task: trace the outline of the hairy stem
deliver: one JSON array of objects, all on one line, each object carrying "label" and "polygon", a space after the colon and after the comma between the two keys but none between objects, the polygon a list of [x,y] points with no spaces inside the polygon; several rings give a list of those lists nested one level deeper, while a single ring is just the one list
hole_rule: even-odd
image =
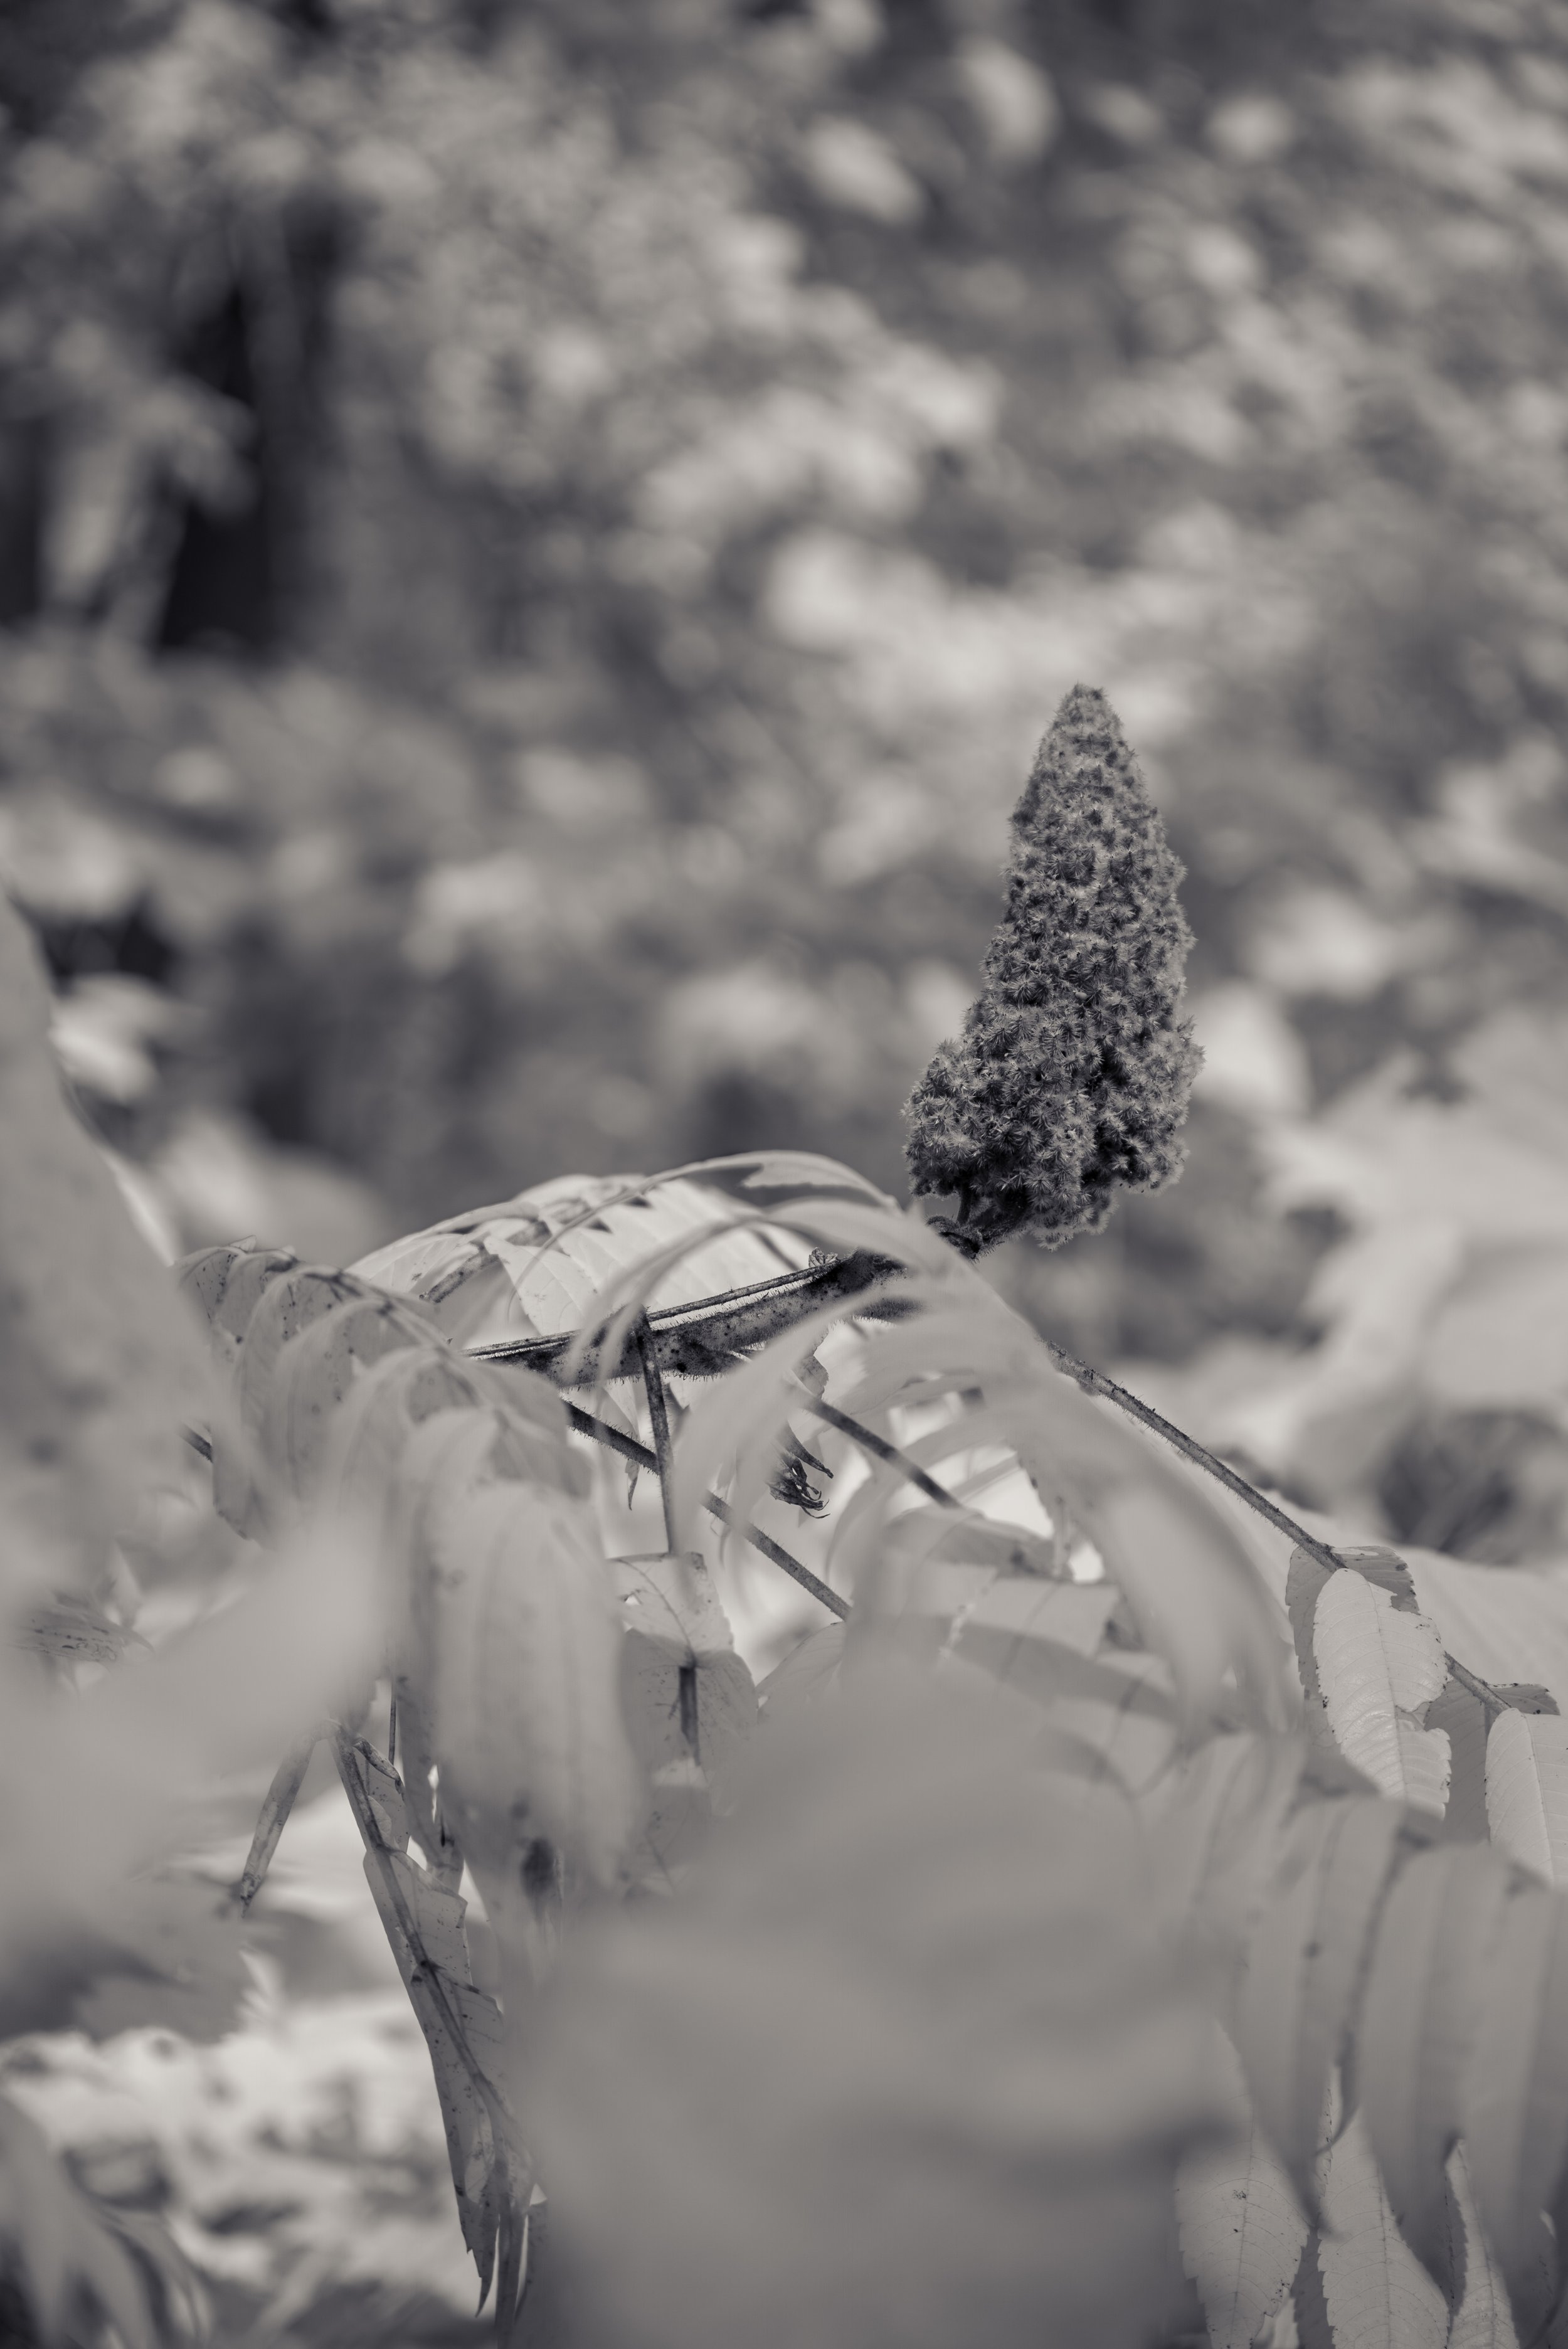
[{"label": "hairy stem", "polygon": [[[1084,1392],[1108,1400],[1127,1414],[1155,1432],[1181,1454],[1212,1475],[1325,1568],[1338,1571],[1346,1563],[1333,1547],[1310,1532],[1203,1445],[1104,1373],[1082,1362],[1048,1338],[1045,1341],[1055,1365],[1076,1381]],[[1444,1654],[1449,1674],[1492,1711],[1503,1709],[1505,1702],[1495,1689],[1451,1656]]]},{"label": "hairy stem", "polygon": [[659,1484],[666,1540],[666,1549],[673,1554],[676,1548],[676,1529],[672,1487],[673,1459],[667,1402],[653,1332],[645,1310],[639,1318],[634,1332],[649,1406],[655,1468]]}]

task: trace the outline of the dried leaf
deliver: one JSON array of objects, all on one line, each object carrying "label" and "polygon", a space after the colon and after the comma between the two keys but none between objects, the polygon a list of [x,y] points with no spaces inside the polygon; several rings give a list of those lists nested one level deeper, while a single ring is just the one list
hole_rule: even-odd
[{"label": "dried leaf", "polygon": [[1498,1714],[1487,1738],[1485,1773],[1486,1806],[1491,1838],[1499,1848],[1550,1884],[1568,1885],[1568,1719],[1553,1714],[1531,1714],[1510,1709]]},{"label": "dried leaf", "polygon": [[1447,2300],[1401,2237],[1377,2168],[1362,2116],[1357,2112],[1337,2137],[1327,2155],[1322,2186],[1324,2221],[1318,2254],[1327,2315],[1336,2349],[1446,2349],[1450,2314]]},{"label": "dried leaf", "polygon": [[1246,1971],[1237,2001],[1235,2034],[1254,2106],[1311,2217],[1315,2211],[1314,2167],[1325,2096],[1350,2031],[1371,1938],[1390,1877],[1402,1857],[1399,1809],[1383,1801],[1353,1797],[1310,1807],[1292,1826],[1286,1858],[1298,1871],[1265,1909],[1249,1945]]},{"label": "dried leaf", "polygon": [[1398,1610],[1392,1597],[1350,1568],[1331,1574],[1319,1594],[1314,1614],[1314,1651],[1329,1722],[1341,1752],[1387,1796],[1441,1816],[1447,1804],[1449,1759],[1447,1736],[1421,1725],[1425,1709],[1442,1689],[1448,1671],[1437,1630],[1427,1618]]},{"label": "dried leaf", "polygon": [[759,1684],[757,1689],[763,1721],[780,1724],[829,1697],[838,1686],[847,1634],[843,1623],[830,1623],[805,1636]]},{"label": "dried leaf", "polygon": [[1294,2189],[1250,2111],[1239,2059],[1229,2041],[1216,2032],[1216,2056],[1237,2109],[1233,2132],[1215,2145],[1196,2147],[1185,2155],[1177,2176],[1176,2199],[1183,2265],[1197,2286],[1208,2323],[1212,2349],[1248,2349],[1282,2303],[1294,2278],[1310,2230]]},{"label": "dried leaf", "polygon": [[1395,1880],[1378,1921],[1357,2033],[1357,2078],[1368,2134],[1400,2226],[1412,2249],[1444,2291],[1452,2294],[1459,2282],[1450,2267],[1448,2164],[1463,2123],[1463,2073],[1491,1984],[1490,1955],[1509,1889],[1506,1868],[1485,1846],[1445,1846],[1414,1855]]}]

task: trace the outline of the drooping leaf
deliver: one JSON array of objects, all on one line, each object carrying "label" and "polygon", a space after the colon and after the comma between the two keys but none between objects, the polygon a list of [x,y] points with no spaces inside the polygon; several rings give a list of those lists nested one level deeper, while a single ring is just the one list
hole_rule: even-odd
[{"label": "drooping leaf", "polygon": [[1529,1714],[1509,1708],[1497,1715],[1487,1736],[1485,1772],[1486,1806],[1491,1838],[1500,1848],[1549,1883],[1568,1886],[1568,1719],[1553,1714]]},{"label": "drooping leaf", "polygon": [[1336,2349],[1330,2327],[1320,2265],[1321,2236],[1315,2228],[1305,2245],[1292,2291],[1292,2302],[1296,2349]]},{"label": "drooping leaf", "polygon": [[1390,1878],[1403,1856],[1398,1807],[1382,1800],[1347,1797],[1299,1813],[1287,1837],[1286,1868],[1295,1871],[1264,1909],[1249,1944],[1246,1971],[1236,2002],[1236,2035],[1257,2116],[1269,2134],[1310,2215],[1315,2211],[1314,2166],[1326,2092],[1348,2038],[1371,1936]]},{"label": "drooping leaf", "polygon": [[1487,1966],[1487,1992],[1465,2076],[1463,2132],[1477,2205],[1505,2282],[1522,2338],[1532,2338],[1549,2309],[1556,2285],[1543,2282],[1541,2255],[1543,2211],[1562,2224],[1560,2201],[1568,2151],[1568,1902],[1552,1890],[1519,1891],[1505,1906]]},{"label": "drooping leaf", "polygon": [[334,1415],[330,1470],[324,1481],[324,1493],[381,1516],[391,1503],[401,1514],[400,1477],[415,1429],[437,1414],[455,1411],[492,1412],[502,1432],[495,1438],[508,1474],[584,1495],[592,1482],[586,1464],[570,1446],[561,1399],[544,1381],[523,1370],[504,1373],[436,1345],[427,1353],[416,1348],[397,1350],[358,1377]]},{"label": "drooping leaf", "polygon": [[331,1442],[334,1417],[354,1382],[386,1355],[411,1348],[427,1349],[440,1342],[424,1319],[390,1299],[371,1297],[353,1300],[322,1315],[280,1348],[268,1380],[257,1437],[261,1457],[284,1490],[302,1501],[317,1490]]},{"label": "drooping leaf", "polygon": [[233,1897],[242,1915],[246,1911],[265,1880],[278,1841],[293,1810],[318,1739],[318,1727],[313,1726],[293,1743],[274,1773],[264,1797],[242,1872],[233,1888]]},{"label": "drooping leaf", "polygon": [[1491,1993],[1490,1954],[1509,1890],[1506,1867],[1483,1845],[1449,1845],[1413,1855],[1390,1889],[1377,1928],[1357,2033],[1357,2080],[1368,2132],[1398,2222],[1412,2249],[1441,2287],[1451,2295],[1458,2281],[1450,2267],[1448,2163],[1463,2125],[1464,2072],[1483,2006]]},{"label": "drooping leaf", "polygon": [[1249,2349],[1280,2306],[1295,2277],[1309,2228],[1291,2183],[1252,2114],[1239,2060],[1229,2040],[1215,2031],[1215,2056],[1235,2109],[1232,2131],[1216,2144],[1193,2147],[1184,2157],[1177,2176],[1176,2199],[1183,2266],[1197,2286],[1208,2323],[1212,2349]]},{"label": "drooping leaf", "polygon": [[239,1356],[237,1391],[242,1428],[250,1441],[259,1448],[276,1362],[284,1346],[321,1319],[356,1302],[376,1302],[376,1292],[349,1274],[324,1266],[298,1265],[269,1283],[262,1292],[246,1328]]},{"label": "drooping leaf", "polygon": [[220,1369],[232,1372],[236,1367],[243,1334],[263,1292],[275,1278],[297,1267],[299,1259],[292,1251],[259,1247],[251,1243],[235,1243],[201,1249],[180,1260],[171,1269],[178,1289],[196,1307],[207,1327],[214,1358]]},{"label": "drooping leaf", "polygon": [[634,1752],[648,1773],[690,1759],[697,1764],[710,1791],[719,1797],[757,1723],[758,1700],[749,1672],[735,1651],[729,1628],[700,1553],[614,1558],[611,1567],[625,1627],[621,1681],[623,1709]]},{"label": "drooping leaf", "polygon": [[1173,1912],[1188,1919],[1194,1940],[1216,1953],[1226,1974],[1233,1973],[1274,1877],[1287,1813],[1298,1789],[1303,1761],[1302,1742],[1233,1733],[1210,1738],[1191,1756],[1159,1816],[1151,1840],[1151,1859],[1163,1896]]},{"label": "drooping leaf", "polygon": [[962,1616],[954,1638],[954,1652],[987,1670],[999,1682],[1026,1684],[1033,1643],[1045,1640],[1092,1657],[1099,1651],[1119,1595],[1114,1584],[1059,1582],[1027,1574],[1004,1573],[995,1576]]},{"label": "drooping leaf", "polygon": [[1377,2169],[1362,2115],[1357,2111],[1337,2137],[1327,2154],[1322,2186],[1323,2224],[1318,2253],[1327,2317],[1336,2349],[1446,2349],[1450,2313],[1446,2298],[1402,2238]]},{"label": "drooping leaf", "polygon": [[609,1883],[636,1821],[640,1796],[619,1703],[622,1630],[614,1579],[584,1504],[544,1486],[507,1483],[449,1497],[431,1526],[436,1623],[435,1731],[438,1763],[470,1864],[505,1867],[510,1854],[531,1839],[545,1837],[593,1881]]},{"label": "drooping leaf", "polygon": [[1515,1682],[1544,1682],[1562,1711],[1568,1712],[1568,1568],[1548,1566],[1500,1568],[1450,1558],[1417,1547],[1405,1551],[1424,1611],[1432,1619],[1447,1649],[1493,1685]]},{"label": "drooping leaf", "polygon": [[1466,2149],[1461,2142],[1454,2147],[1448,2164],[1449,2228],[1462,2236],[1462,2246],[1456,2246],[1453,2264],[1457,2271],[1461,2263],[1459,2254],[1462,2248],[1463,2291],[1452,2318],[1447,2349],[1519,2349],[1519,2338],[1503,2278],[1491,2255],[1475,2200]]},{"label": "drooping leaf", "polygon": [[1445,1734],[1423,1727],[1424,1710],[1442,1689],[1448,1670],[1440,1641],[1429,1619],[1398,1610],[1391,1595],[1350,1568],[1331,1574],[1318,1596],[1314,1615],[1314,1651],[1327,1717],[1340,1750],[1389,1797],[1441,1816],[1448,1796],[1449,1751]]},{"label": "drooping leaf", "polygon": [[67,1589],[52,1592],[47,1602],[30,1607],[15,1625],[12,1637],[16,1647],[47,1657],[53,1662],[68,1667],[80,1662],[113,1664],[132,1646],[147,1646],[131,1628],[111,1618],[85,1595]]}]

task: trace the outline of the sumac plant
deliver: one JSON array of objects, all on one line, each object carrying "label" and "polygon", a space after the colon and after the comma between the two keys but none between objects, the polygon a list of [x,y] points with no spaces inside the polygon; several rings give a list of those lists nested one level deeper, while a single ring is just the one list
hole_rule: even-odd
[{"label": "sumac plant", "polygon": [[[234,1902],[257,1895],[315,1744],[328,1744],[363,1842],[369,1889],[431,2054],[462,2227],[501,2337],[603,2349],[946,2349],[1211,2343],[1491,2349],[1562,2338],[1568,2117],[1568,1731],[1547,1689],[1492,1677],[1509,1642],[1561,1684],[1568,1609],[1552,1575],[1514,1574],[1505,1639],[1488,1569],[1330,1544],[1101,1374],[1067,1356],[1006,1309],[972,1259],[1010,1230],[1053,1239],[1102,1220],[1112,1187],[1169,1179],[1195,1054],[1181,1013],[1180,876],[1109,706],[1080,689],[1062,708],[1016,819],[1007,909],[980,1003],[911,1105],[914,1185],[946,1201],[933,1223],[836,1164],[771,1150],[625,1179],[564,1177],[396,1242],[346,1271],[246,1239],[187,1258],[176,1277],[211,1336],[210,1392],[186,1423],[222,1516],[264,1551],[347,1525],[377,1560],[379,1651],[280,1757]],[[820,1617],[758,1686],[737,1650],[723,1599],[738,1558],[795,1583]],[[477,1984],[464,1921],[478,1894],[500,1971]]]}]

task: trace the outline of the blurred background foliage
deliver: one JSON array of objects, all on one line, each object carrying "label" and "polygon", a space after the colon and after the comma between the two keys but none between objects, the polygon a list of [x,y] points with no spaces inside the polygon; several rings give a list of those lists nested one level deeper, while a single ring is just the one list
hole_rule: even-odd
[{"label": "blurred background foliage", "polygon": [[[328,1257],[553,1173],[644,1167],[773,1141],[823,1148],[899,1186],[901,1101],[968,999],[996,908],[1006,815],[1057,699],[1080,676],[1111,693],[1188,864],[1194,1000],[1208,1053],[1182,1184],[1057,1256],[1006,1252],[996,1278],[1061,1340],[1142,1381],[1285,1487],[1396,1532],[1519,1557],[1559,1545],[1556,1381],[1499,1358],[1434,1386],[1387,1333],[1568,1268],[1554,1209],[1500,1271],[1518,1172],[1507,1146],[1564,1062],[1568,656],[1568,12],[1553,0],[15,0],[0,32],[0,872],[42,933],[58,984],[60,1051],[145,1216],[169,1249],[258,1229]],[[1421,1190],[1483,1123],[1502,1153],[1455,1206]],[[1479,1104],[1497,1021],[1513,1037],[1517,1098]]]}]

